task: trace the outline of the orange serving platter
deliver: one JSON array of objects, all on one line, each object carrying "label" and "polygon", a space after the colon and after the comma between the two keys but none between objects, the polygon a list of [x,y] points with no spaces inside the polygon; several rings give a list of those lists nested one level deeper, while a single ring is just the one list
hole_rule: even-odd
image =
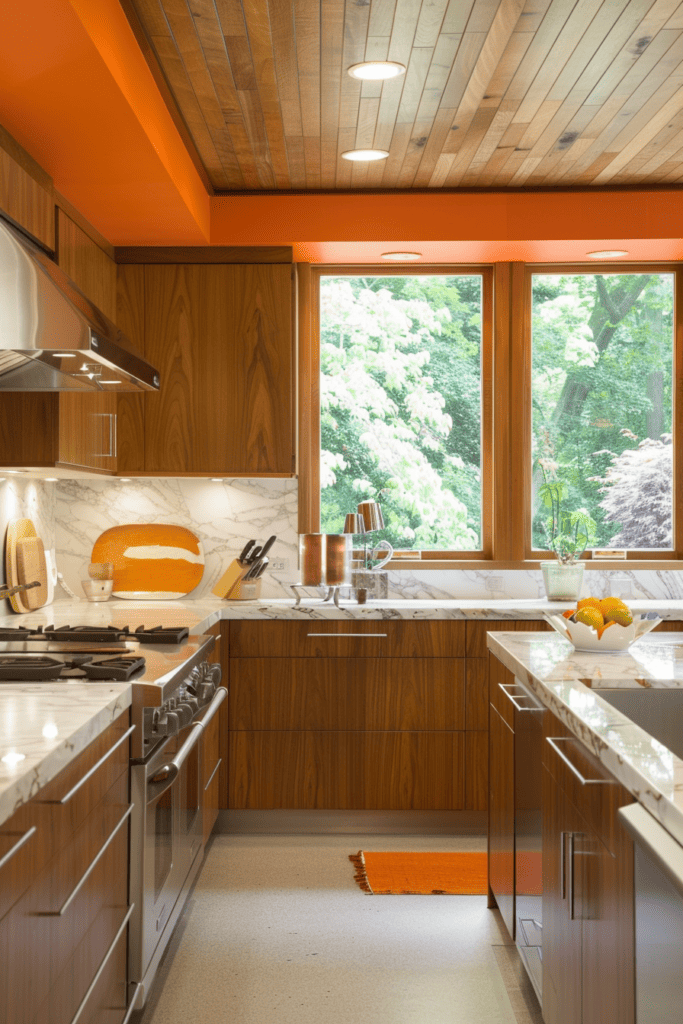
[{"label": "orange serving platter", "polygon": [[92,562],[112,562],[114,567],[113,596],[132,600],[171,600],[186,596],[201,582],[204,570],[204,555],[200,539],[186,527],[170,524],[131,524],[114,527],[101,534],[94,544],[91,558]]}]

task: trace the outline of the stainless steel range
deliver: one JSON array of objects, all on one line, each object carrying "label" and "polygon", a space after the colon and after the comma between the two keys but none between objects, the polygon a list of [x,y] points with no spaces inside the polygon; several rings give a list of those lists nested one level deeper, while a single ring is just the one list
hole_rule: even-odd
[{"label": "stainless steel range", "polygon": [[49,626],[35,630],[0,626],[0,684],[92,681],[94,686],[116,681],[132,682],[131,847],[130,902],[134,907],[129,929],[129,981],[137,987],[132,1004],[138,1010],[144,1005],[160,961],[200,866],[203,835],[201,769],[203,731],[228,694],[221,685],[221,666],[208,662],[216,640],[211,636],[190,636],[188,628],[62,627]]}]

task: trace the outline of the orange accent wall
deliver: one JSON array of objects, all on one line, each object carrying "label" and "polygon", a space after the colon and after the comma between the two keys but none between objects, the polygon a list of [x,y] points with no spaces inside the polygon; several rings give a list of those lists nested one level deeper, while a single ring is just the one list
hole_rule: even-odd
[{"label": "orange accent wall", "polygon": [[294,245],[295,258],[312,262],[377,262],[387,249],[417,249],[428,262],[583,260],[591,248],[626,248],[632,260],[683,259],[683,194],[677,190],[585,193],[367,194],[236,195],[210,198],[184,146],[117,0],[19,0],[3,4],[0,16],[0,122],[54,178],[56,187],[114,245]]}]

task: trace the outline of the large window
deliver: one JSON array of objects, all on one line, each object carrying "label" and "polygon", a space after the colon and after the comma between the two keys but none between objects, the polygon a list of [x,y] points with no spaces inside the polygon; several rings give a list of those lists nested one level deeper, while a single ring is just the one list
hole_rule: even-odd
[{"label": "large window", "polygon": [[547,549],[549,513],[545,483],[559,484],[563,508],[575,517],[577,530],[587,528],[593,548],[671,551],[674,546],[673,525],[672,393],[674,362],[674,274],[661,272],[533,273],[531,286],[532,380],[531,404],[532,432],[532,549]]},{"label": "large window", "polygon": [[483,307],[484,273],[377,275],[372,268],[370,272],[320,277],[321,458],[320,467],[321,529],[325,532],[341,532],[346,512],[354,512],[359,501],[376,498],[381,502],[387,529],[373,539],[387,538],[395,548],[428,552],[481,552],[484,546],[482,511],[484,469],[482,462]]}]

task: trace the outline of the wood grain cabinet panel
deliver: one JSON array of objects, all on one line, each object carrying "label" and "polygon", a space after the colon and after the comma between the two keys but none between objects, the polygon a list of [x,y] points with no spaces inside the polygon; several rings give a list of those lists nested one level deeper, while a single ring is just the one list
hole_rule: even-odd
[{"label": "wood grain cabinet panel", "polygon": [[4,129],[0,127],[0,210],[51,252],[55,246],[55,222],[54,193],[52,180]]},{"label": "wood grain cabinet panel", "polygon": [[495,620],[467,620],[466,654],[468,658],[488,658],[487,637],[488,632],[499,632],[522,631],[543,632],[552,631],[552,627],[543,620],[513,620],[509,619]]},{"label": "wood grain cabinet panel", "polygon": [[230,720],[232,730],[357,730],[362,731],[413,730],[459,731],[465,727],[465,661],[442,659],[349,658],[345,659],[265,658],[261,659],[233,659],[231,663]]},{"label": "wood grain cabinet panel", "polygon": [[145,472],[154,472],[290,475],[294,472],[294,389],[292,317],[292,278],[290,265],[145,265],[145,357],[161,371],[162,387],[159,394],[145,396]]},{"label": "wood grain cabinet panel", "polygon": [[465,622],[456,620],[411,621],[363,620],[311,620],[307,622],[275,621],[263,622],[243,620],[230,622],[230,649],[232,658],[260,658],[293,657],[328,658],[463,658],[465,651]]},{"label": "wood grain cabinet panel", "polygon": [[462,732],[391,732],[253,731],[231,733],[229,780],[230,806],[234,808],[383,809],[461,809],[464,805],[463,765],[464,743]]}]

